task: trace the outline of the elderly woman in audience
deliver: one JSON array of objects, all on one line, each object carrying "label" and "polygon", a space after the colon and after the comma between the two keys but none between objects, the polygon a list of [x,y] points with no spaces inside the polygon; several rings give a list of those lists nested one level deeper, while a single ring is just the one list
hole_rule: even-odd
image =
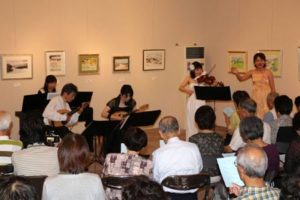
[{"label": "elderly woman in audience", "polygon": [[89,159],[89,150],[88,145],[84,137],[80,135],[76,134],[67,134],[63,139],[58,149],[58,157],[60,170],[60,174],[52,177],[48,177],[45,181],[43,190],[42,200],[62,199],[81,200],[104,200],[105,196],[103,186],[100,178],[97,174],[87,173],[85,171],[86,166]]},{"label": "elderly woman in audience", "polygon": [[194,135],[189,138],[189,142],[195,143],[198,147],[202,157],[203,163],[203,167],[202,172],[207,173],[212,177],[220,175],[218,168],[217,163],[213,164],[209,164],[211,159],[215,159],[222,156],[223,148],[223,140],[221,136],[214,131],[216,116],[213,110],[210,106],[205,105],[198,108],[195,114],[195,120],[199,128],[199,132],[195,135]]},{"label": "elderly woman in audience", "polygon": [[[132,127],[127,129],[124,135],[124,142],[128,150],[126,154],[120,153],[114,153],[108,154],[105,160],[103,171],[103,176],[112,176],[141,175],[152,176],[153,165],[152,161],[145,158],[139,156],[139,152],[147,145],[147,135],[143,130],[139,128],[134,128]],[[121,191],[117,191],[106,188],[106,199],[121,199]]]},{"label": "elderly woman in audience", "polygon": [[300,175],[300,112],[296,113],[293,119],[293,127],[295,131],[296,131],[298,135],[291,143],[288,149],[285,160],[284,168],[286,173],[293,173],[298,172]]},{"label": "elderly woman in audience", "polygon": [[279,153],[278,153],[276,145],[272,144],[268,144],[266,143],[262,140],[264,132],[263,126],[263,122],[258,117],[254,116],[250,116],[243,119],[240,123],[240,133],[242,138],[245,143],[249,144],[253,144],[257,146],[262,148],[265,152],[268,158],[268,167],[266,173],[266,174],[270,175],[274,176],[273,177],[277,175],[279,170]]}]

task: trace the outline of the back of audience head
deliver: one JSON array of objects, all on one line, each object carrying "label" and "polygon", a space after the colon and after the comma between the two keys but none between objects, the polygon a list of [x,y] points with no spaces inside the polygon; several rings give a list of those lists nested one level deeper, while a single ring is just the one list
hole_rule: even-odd
[{"label": "back of audience head", "polygon": [[144,176],[138,176],[134,178],[133,182],[123,188],[122,195],[122,199],[125,200],[167,200],[167,196],[166,194],[163,190],[161,185],[156,182],[149,179],[148,177]]},{"label": "back of audience head", "polygon": [[275,98],[279,96],[279,93],[275,92],[270,92],[267,96],[267,103],[268,107],[270,110],[273,109],[274,105]]},{"label": "back of audience head", "polygon": [[294,115],[292,123],[293,125],[294,130],[300,133],[300,112],[299,112]]},{"label": "back of audience head", "polygon": [[264,130],[263,128],[263,124],[262,120],[255,116],[250,116],[241,120],[239,127],[241,136],[244,142],[247,143],[253,141],[251,140],[262,139],[263,137]]},{"label": "back of audience head", "polygon": [[58,152],[58,158],[60,170],[61,172],[73,174],[78,174],[84,172],[89,158],[89,148],[87,143],[84,137],[78,134],[74,134],[70,133],[64,137],[62,141],[59,145]]},{"label": "back of audience head", "polygon": [[32,185],[30,181],[22,177],[14,176],[8,176],[0,181],[0,199],[3,200],[38,200],[37,193],[34,186]]},{"label": "back of audience head", "polygon": [[136,151],[138,152],[147,145],[148,140],[146,134],[142,129],[134,127],[131,127],[127,129],[124,135],[124,143],[126,146],[128,150]]},{"label": "back of audience head", "polygon": [[159,123],[159,129],[162,134],[169,133],[178,133],[179,129],[179,125],[177,119],[175,117],[171,116],[166,116],[162,118]]},{"label": "back of audience head", "polygon": [[43,122],[41,118],[35,117],[30,117],[26,119],[25,119],[23,124],[22,129],[20,132],[20,140],[22,141],[25,148],[29,145],[36,143],[44,143],[45,141],[45,127]]},{"label": "back of audience head", "polygon": [[10,136],[10,132],[12,127],[12,118],[10,114],[8,112],[4,111],[0,111],[0,135],[6,135]]},{"label": "back of audience head", "polygon": [[[265,152],[262,148],[252,145],[248,145],[239,150],[237,158],[237,163],[242,169],[242,173],[250,178],[256,178],[263,179],[268,166],[268,161],[267,156]],[[238,166],[238,168],[239,172],[242,179],[243,181],[243,175],[241,176],[241,171]]]},{"label": "back of audience head", "polygon": [[300,110],[300,96],[297,96],[294,101],[295,107],[296,105],[297,112],[299,112]]},{"label": "back of audience head", "polygon": [[195,114],[195,120],[200,130],[206,130],[204,129],[212,130],[215,126],[216,116],[214,110],[209,106],[205,105],[198,108]]},{"label": "back of audience head", "polygon": [[292,99],[291,99],[286,95],[281,95],[277,97],[276,97],[274,101],[274,104],[276,112],[281,114],[282,115],[289,115],[291,113],[293,106],[293,104]]},{"label": "back of audience head", "polygon": [[[239,114],[241,118],[245,117],[249,115],[255,115],[257,107],[257,105],[255,101],[253,99],[250,98],[242,100],[239,104]],[[240,112],[244,110],[248,113]]]},{"label": "back of audience head", "polygon": [[241,90],[238,90],[234,92],[232,96],[234,102],[236,106],[237,107],[242,100],[250,98],[249,94],[245,91]]}]

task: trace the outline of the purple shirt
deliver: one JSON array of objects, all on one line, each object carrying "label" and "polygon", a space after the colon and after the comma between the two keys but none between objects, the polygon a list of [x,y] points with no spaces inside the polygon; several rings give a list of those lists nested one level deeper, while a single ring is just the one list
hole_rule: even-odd
[{"label": "purple shirt", "polygon": [[279,170],[279,154],[277,148],[275,144],[272,144],[268,145],[262,148],[264,149],[264,150],[267,155],[268,159],[268,166],[267,171],[266,173],[271,171],[275,171],[275,175],[277,175]]}]

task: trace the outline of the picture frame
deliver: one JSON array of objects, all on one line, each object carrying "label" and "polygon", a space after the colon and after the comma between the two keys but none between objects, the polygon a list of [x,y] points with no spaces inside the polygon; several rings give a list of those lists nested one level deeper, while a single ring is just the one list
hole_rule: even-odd
[{"label": "picture frame", "polygon": [[79,74],[82,75],[98,74],[99,72],[99,54],[80,54],[79,57]]},{"label": "picture frame", "polygon": [[129,71],[130,67],[130,57],[128,56],[114,56],[113,59],[113,71],[117,72],[118,71]]},{"label": "picture frame", "polygon": [[47,51],[45,52],[46,62],[46,73],[47,75],[64,76],[66,75],[66,67],[65,56],[65,52],[63,51]]},{"label": "picture frame", "polygon": [[231,68],[235,68],[240,72],[244,73],[247,72],[248,68],[247,64],[248,62],[248,53],[245,51],[228,51],[229,65],[229,70],[231,70]]},{"label": "picture frame", "polygon": [[272,72],[274,77],[281,77],[282,71],[282,51],[280,50],[260,50],[257,52],[264,53],[266,57],[266,62],[267,69],[271,70]]},{"label": "picture frame", "polygon": [[143,50],[143,71],[160,70],[164,70],[165,68],[165,49],[145,49],[147,50]]},{"label": "picture frame", "polygon": [[1,74],[2,80],[15,79],[32,79],[33,75],[33,67],[32,60],[33,56],[30,54],[23,54],[17,55],[19,54],[13,55],[14,54],[10,55],[1,55]]}]

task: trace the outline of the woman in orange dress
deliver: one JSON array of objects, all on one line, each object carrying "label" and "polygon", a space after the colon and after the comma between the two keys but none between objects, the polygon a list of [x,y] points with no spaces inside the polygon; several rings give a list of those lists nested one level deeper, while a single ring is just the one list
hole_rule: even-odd
[{"label": "woman in orange dress", "polygon": [[244,81],[249,79],[252,78],[253,86],[252,95],[253,101],[254,99],[257,104],[257,116],[262,119],[264,115],[268,110],[267,102],[266,100],[268,93],[273,92],[275,92],[275,87],[274,78],[272,72],[268,69],[266,69],[266,56],[262,53],[256,53],[254,56],[253,60],[255,68],[255,69],[249,71],[245,73],[241,73],[235,68],[231,68],[231,73],[235,75],[239,81]]}]

